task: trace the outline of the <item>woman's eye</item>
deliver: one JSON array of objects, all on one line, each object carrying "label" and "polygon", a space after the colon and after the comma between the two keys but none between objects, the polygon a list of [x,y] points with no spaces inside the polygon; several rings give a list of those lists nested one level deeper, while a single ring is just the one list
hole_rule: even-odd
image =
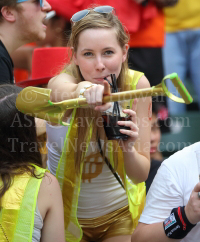
[{"label": "woman's eye", "polygon": [[108,50],[107,51],[106,50],[104,54],[106,55],[110,55],[114,53],[112,52],[114,51]]},{"label": "woman's eye", "polygon": [[92,53],[91,52],[88,52],[84,53],[84,56],[92,56]]}]

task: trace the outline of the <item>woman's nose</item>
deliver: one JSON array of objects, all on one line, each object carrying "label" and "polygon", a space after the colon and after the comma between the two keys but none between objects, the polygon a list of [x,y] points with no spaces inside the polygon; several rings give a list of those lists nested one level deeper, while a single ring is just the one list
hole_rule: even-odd
[{"label": "woman's nose", "polygon": [[103,71],[105,69],[105,65],[101,57],[97,57],[96,60],[96,67],[95,65],[96,69],[96,70]]}]

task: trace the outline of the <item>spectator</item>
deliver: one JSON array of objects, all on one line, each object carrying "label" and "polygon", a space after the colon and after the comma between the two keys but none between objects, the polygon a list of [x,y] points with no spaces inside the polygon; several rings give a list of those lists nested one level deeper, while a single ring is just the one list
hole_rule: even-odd
[{"label": "spectator", "polygon": [[35,48],[42,47],[66,47],[71,30],[71,26],[70,19],[72,15],[76,12],[88,7],[91,0],[86,0],[82,1],[78,0],[48,0],[49,4],[52,6],[52,10],[57,14],[52,18],[47,21],[45,19],[45,24],[47,25],[46,38],[31,45],[21,47],[16,51],[11,56],[13,60],[15,68],[15,76],[16,82],[20,82],[26,80],[31,77],[32,67],[32,55]]},{"label": "spectator", "polygon": [[37,1],[21,0],[5,0],[0,2],[0,8],[1,9],[0,16],[0,77],[0,84],[8,83],[12,84],[14,83],[13,70],[13,64],[12,60],[10,56],[15,50],[24,44],[40,40],[45,38],[46,32],[46,26],[44,25],[44,21],[46,14],[51,8],[46,0]]},{"label": "spectator", "polygon": [[[165,75],[175,72],[177,72],[180,78],[186,87],[186,78],[193,84],[194,89],[198,97],[198,104],[200,108],[200,87],[199,83],[200,73],[200,69],[199,67],[200,61],[200,1],[198,0],[180,0],[177,5],[171,8],[165,8],[164,11],[166,19],[166,41],[165,46],[163,50],[163,55],[164,71]],[[170,115],[174,115],[181,114],[185,112],[186,108],[185,104],[175,103],[172,100],[168,99],[168,106]],[[177,91],[171,82],[168,82],[168,87],[169,91],[177,96]]]},{"label": "spectator", "polygon": [[1,184],[0,191],[1,211],[0,222],[0,235],[1,241],[30,241],[37,242],[41,241],[48,242],[64,242],[64,223],[62,198],[58,182],[55,177],[42,168],[42,162],[38,146],[34,118],[25,115],[17,110],[15,106],[17,96],[21,88],[14,85],[0,85],[0,140],[0,180]]},{"label": "spectator", "polygon": [[200,233],[200,187],[199,177],[200,171],[200,141],[174,154],[163,162],[154,179],[147,196],[146,206],[140,218],[140,223],[133,234],[132,239],[133,242],[161,242],[159,241],[166,242],[178,241],[185,242],[195,242],[199,241]]}]

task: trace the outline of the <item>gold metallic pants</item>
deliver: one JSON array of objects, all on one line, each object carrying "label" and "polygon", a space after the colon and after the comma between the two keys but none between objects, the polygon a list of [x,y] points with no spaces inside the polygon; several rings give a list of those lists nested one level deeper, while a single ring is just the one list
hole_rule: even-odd
[{"label": "gold metallic pants", "polygon": [[128,205],[124,207],[113,212],[100,217],[88,219],[78,219],[83,231],[83,237],[81,241],[82,242],[89,242],[91,241],[100,242],[112,237],[123,235],[128,235],[132,234],[134,229],[132,220]]}]

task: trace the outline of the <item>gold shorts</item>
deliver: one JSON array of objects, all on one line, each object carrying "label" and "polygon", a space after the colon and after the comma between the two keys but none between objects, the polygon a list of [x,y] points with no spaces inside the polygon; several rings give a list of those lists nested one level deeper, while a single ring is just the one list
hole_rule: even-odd
[{"label": "gold shorts", "polygon": [[88,219],[78,219],[83,231],[83,236],[81,242],[88,242],[92,241],[99,242],[112,237],[123,235],[130,235],[132,234],[134,229],[134,225],[132,219],[129,209],[128,205],[115,211],[100,217]]}]

